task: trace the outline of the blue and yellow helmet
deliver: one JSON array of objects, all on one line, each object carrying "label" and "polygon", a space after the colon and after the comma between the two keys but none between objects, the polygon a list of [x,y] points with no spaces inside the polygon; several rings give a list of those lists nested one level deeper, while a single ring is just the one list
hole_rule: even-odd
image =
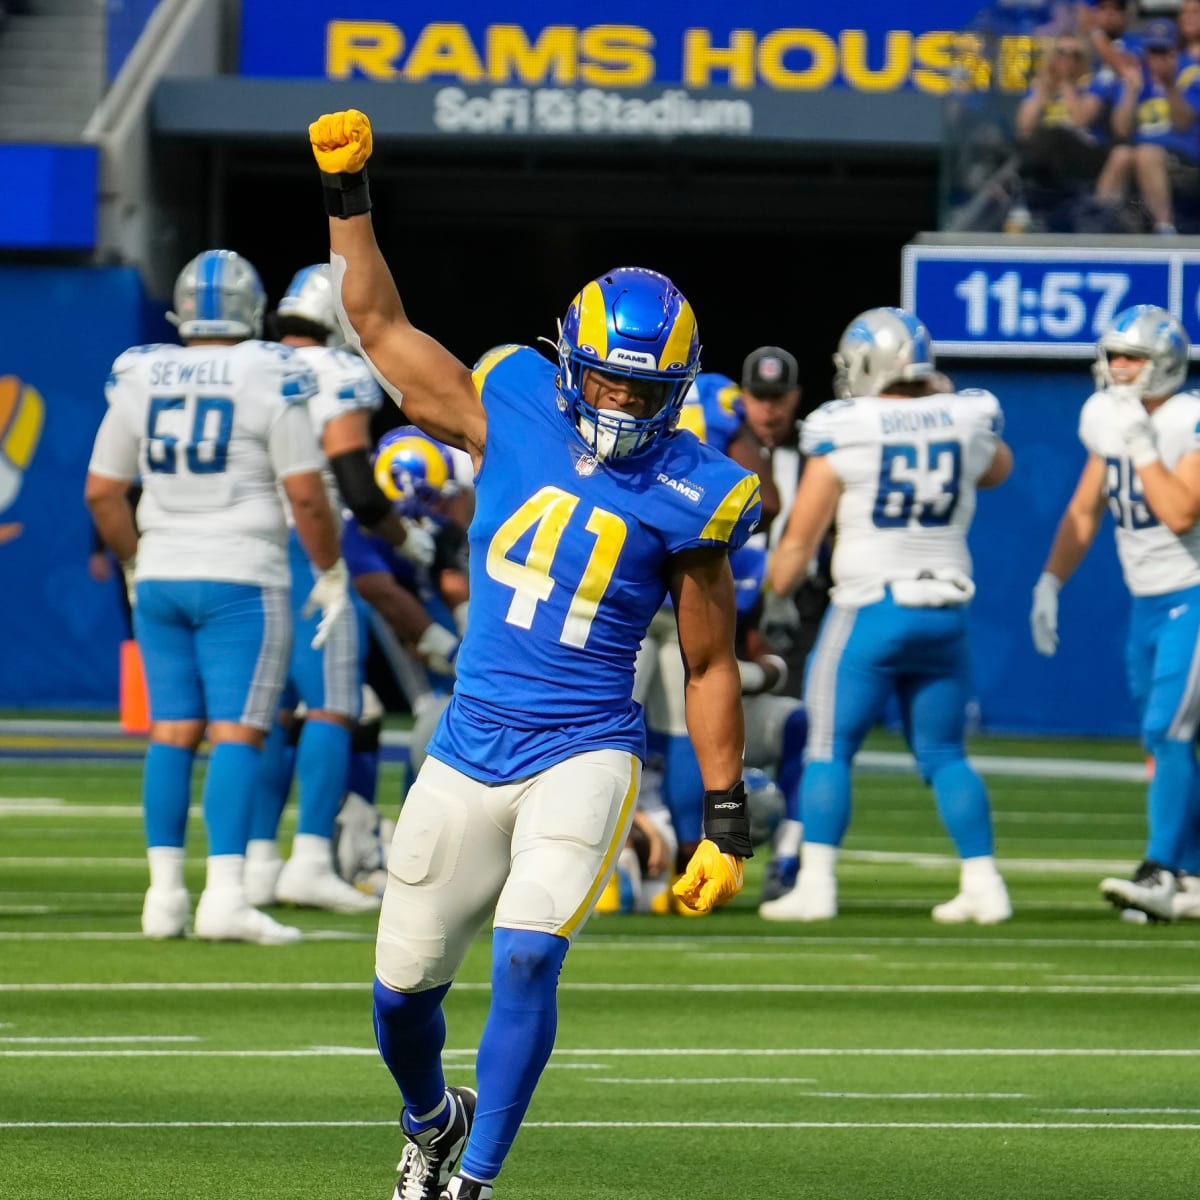
[{"label": "blue and yellow helmet", "polygon": [[[647,269],[622,266],[588,283],[572,301],[559,330],[559,405],[596,458],[636,455],[676,426],[685,395],[699,368],[700,347],[697,324],[690,304],[666,276]],[[635,381],[646,401],[646,415],[636,418],[616,410],[598,410],[583,399],[583,374],[586,369]]]},{"label": "blue and yellow helmet", "polygon": [[446,446],[425,434],[416,427],[409,425],[391,430],[380,439],[374,457],[374,471],[377,484],[402,515],[413,517],[432,515],[439,500],[450,497],[458,490],[453,461]]}]

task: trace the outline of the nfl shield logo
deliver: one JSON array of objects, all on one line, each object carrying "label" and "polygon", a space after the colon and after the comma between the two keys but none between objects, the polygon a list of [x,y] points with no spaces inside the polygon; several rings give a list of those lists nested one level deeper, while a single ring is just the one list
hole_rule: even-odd
[{"label": "nfl shield logo", "polygon": [[575,469],[578,475],[582,477],[587,477],[594,473],[598,465],[597,459],[590,455],[583,455],[576,460],[575,465]]}]

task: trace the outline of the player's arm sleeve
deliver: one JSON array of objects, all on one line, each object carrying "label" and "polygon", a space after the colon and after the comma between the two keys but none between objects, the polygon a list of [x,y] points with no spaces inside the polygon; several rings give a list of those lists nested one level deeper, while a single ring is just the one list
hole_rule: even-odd
[{"label": "player's arm sleeve", "polygon": [[382,491],[376,481],[369,453],[366,449],[358,448],[330,457],[328,461],[337,482],[340,495],[358,522],[368,527],[378,524],[392,511],[392,503]]},{"label": "player's arm sleeve", "polygon": [[1102,418],[1100,409],[1103,402],[1098,392],[1086,402],[1081,410],[1078,429],[1078,435],[1081,442],[1090,454],[1104,457],[1099,447],[1099,428]]},{"label": "player's arm sleeve", "polygon": [[672,554],[708,547],[717,547],[736,551],[757,528],[762,516],[762,503],[759,476],[725,469],[713,483],[719,498],[700,528],[667,530],[668,548]]},{"label": "player's arm sleeve", "polygon": [[292,402],[284,406],[272,423],[268,436],[268,456],[277,478],[282,479],[292,474],[321,470],[321,454],[314,435],[305,402]]}]

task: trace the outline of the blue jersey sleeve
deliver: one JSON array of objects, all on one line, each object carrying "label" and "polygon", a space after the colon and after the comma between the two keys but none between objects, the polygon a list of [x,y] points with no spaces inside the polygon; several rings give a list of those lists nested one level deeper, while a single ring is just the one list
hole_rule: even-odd
[{"label": "blue jersey sleeve", "polygon": [[381,572],[391,574],[391,568],[385,556],[386,544],[378,538],[363,531],[356,522],[351,518],[346,520],[342,533],[342,552],[352,579],[369,574]]}]

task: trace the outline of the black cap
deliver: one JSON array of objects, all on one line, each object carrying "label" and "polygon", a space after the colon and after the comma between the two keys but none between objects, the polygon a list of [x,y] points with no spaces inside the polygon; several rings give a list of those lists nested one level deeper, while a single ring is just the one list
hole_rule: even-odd
[{"label": "black cap", "polygon": [[741,384],[743,390],[757,396],[779,396],[799,386],[798,364],[794,356],[778,346],[763,346],[753,351],[744,361]]}]

